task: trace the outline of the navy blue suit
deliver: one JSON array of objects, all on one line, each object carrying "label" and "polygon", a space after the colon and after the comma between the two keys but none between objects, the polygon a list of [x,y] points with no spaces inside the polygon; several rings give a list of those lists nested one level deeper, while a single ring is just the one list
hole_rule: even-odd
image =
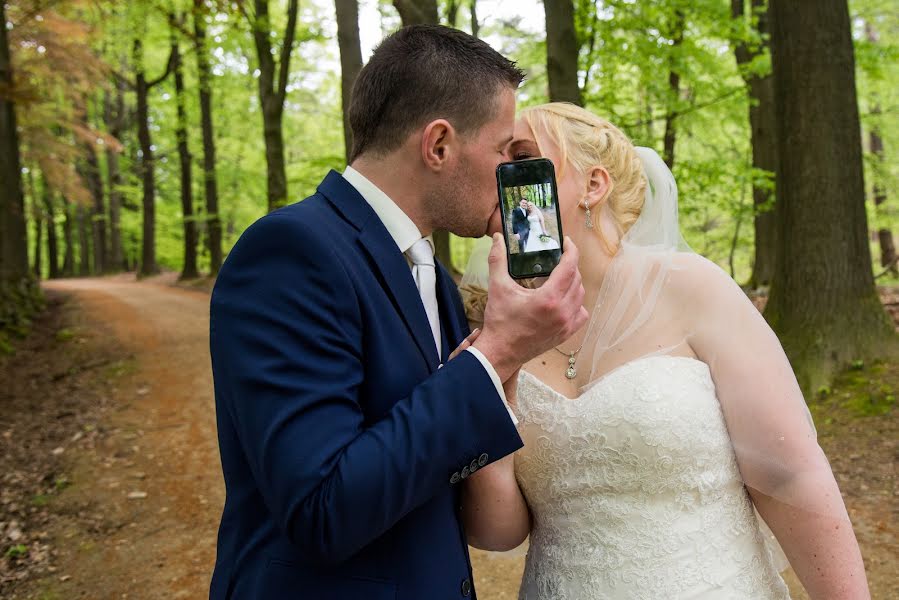
[{"label": "navy blue suit", "polygon": [[437,368],[469,332],[460,300],[450,275],[438,264],[437,290],[444,344],[439,358],[427,318],[407,261],[372,208],[342,176],[332,171],[310,198],[262,217],[241,236],[222,268],[212,295],[210,333],[219,443],[226,490],[210,599],[318,599],[417,600],[474,597],[465,535],[459,522],[460,475],[520,449],[522,442],[486,370],[469,351]]}]

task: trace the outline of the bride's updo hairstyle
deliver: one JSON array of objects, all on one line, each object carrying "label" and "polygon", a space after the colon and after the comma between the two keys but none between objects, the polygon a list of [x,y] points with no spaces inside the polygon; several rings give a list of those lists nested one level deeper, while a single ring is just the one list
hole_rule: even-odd
[{"label": "bride's updo hairstyle", "polygon": [[[574,104],[556,102],[527,108],[520,111],[520,116],[527,122],[536,138],[538,132],[543,132],[552,138],[559,147],[562,165],[556,165],[559,179],[563,178],[565,169],[569,164],[581,175],[586,175],[592,167],[603,166],[610,174],[610,186],[604,203],[616,226],[620,237],[626,233],[638,218],[643,208],[647,183],[642,163],[637,154],[631,141],[623,132],[608,121]],[[610,254],[615,254],[617,248],[612,248],[603,235],[601,227],[594,227]],[[545,155],[545,149],[539,147],[541,154]]]}]

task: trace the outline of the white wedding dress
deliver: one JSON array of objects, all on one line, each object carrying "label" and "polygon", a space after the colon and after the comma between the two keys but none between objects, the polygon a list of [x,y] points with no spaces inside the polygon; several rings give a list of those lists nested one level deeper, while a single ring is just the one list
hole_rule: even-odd
[{"label": "white wedding dress", "polygon": [[528,240],[525,247],[525,252],[532,252],[537,251],[559,249],[559,243],[551,238],[544,242],[539,238],[543,233],[543,229],[541,226],[539,214],[532,214],[527,217],[529,224],[529,229]]},{"label": "white wedding dress", "polygon": [[587,387],[578,399],[567,399],[526,371],[520,374],[517,410],[524,447],[515,457],[516,476],[534,518],[519,600],[706,599],[765,600],[789,598],[788,590],[776,570],[740,474],[708,366],[696,359],[658,355],[627,362]]}]

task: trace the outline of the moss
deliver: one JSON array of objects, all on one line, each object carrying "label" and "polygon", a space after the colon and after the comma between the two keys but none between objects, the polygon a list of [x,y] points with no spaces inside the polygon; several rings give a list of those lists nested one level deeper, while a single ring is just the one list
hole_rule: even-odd
[{"label": "moss", "polygon": [[15,282],[0,283],[0,353],[8,354],[13,352],[13,339],[25,337],[30,329],[32,318],[44,308],[43,294],[37,281],[29,277]]},{"label": "moss", "polygon": [[896,406],[896,400],[899,395],[899,364],[893,362],[879,361],[860,368],[854,365],[836,376],[831,389],[825,394],[819,392],[813,412],[832,412],[833,408],[845,410],[850,416],[859,418],[883,416],[892,413]]}]

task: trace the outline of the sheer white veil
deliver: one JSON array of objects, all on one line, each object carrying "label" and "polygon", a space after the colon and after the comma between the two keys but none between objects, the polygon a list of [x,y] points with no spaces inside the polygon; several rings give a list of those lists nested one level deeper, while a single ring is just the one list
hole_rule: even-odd
[{"label": "sheer white veil", "polygon": [[[582,394],[622,365],[660,355],[681,356],[697,361],[691,345],[703,320],[694,318],[695,306],[684,305],[682,290],[691,286],[708,299],[709,321],[719,324],[711,336],[715,341],[714,348],[697,360],[708,365],[745,487],[791,508],[840,522],[850,521],[825,455],[820,448],[808,408],[781,345],[757,309],[727,274],[715,265],[691,252],[684,240],[678,222],[678,193],[673,174],[654,150],[640,147],[636,149],[648,183],[642,212],[623,237],[603,279],[577,360],[579,390]],[[475,323],[482,321],[489,279],[487,261],[491,239],[478,240],[459,288],[469,317]],[[763,518],[756,512],[764,542],[776,567],[781,571],[789,563]],[[809,481],[820,487],[819,494],[808,494]]]}]

